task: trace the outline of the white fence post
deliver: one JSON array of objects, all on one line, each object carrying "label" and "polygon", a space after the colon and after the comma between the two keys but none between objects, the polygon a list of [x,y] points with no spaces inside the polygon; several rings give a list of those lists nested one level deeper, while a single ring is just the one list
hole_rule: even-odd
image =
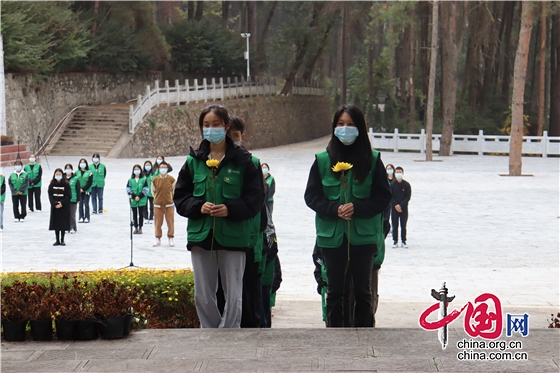
[{"label": "white fence post", "polygon": [[170,102],[169,81],[167,80],[165,80],[166,99],[166,106],[170,106]]},{"label": "white fence post", "polygon": [[199,100],[198,89],[198,79],[194,79],[194,100],[193,100],[196,104]]},{"label": "white fence post", "polygon": [[398,128],[395,128],[394,135],[394,153],[397,153],[398,151],[398,136],[399,132]]},{"label": "white fence post", "polygon": [[208,100],[208,92],[207,79],[205,78],[203,78],[203,84],[204,100],[205,104]]},{"label": "white fence post", "polygon": [[131,103],[129,106],[129,133],[134,133],[133,114],[134,111],[133,106]]},{"label": "white fence post", "polygon": [[477,139],[478,151],[478,155],[480,156],[484,155],[483,154],[484,139],[483,130],[479,130],[479,134]]},{"label": "white fence post", "polygon": [[176,97],[176,104],[177,106],[180,105],[180,88],[181,88],[179,84],[179,80],[176,79],[175,81]]},{"label": "white fence post", "polygon": [[150,85],[147,85],[146,93],[147,95],[148,109],[148,111],[151,115],[151,94]]},{"label": "white fence post", "polygon": [[155,98],[156,106],[159,107],[160,103],[159,86],[159,80],[156,80],[155,83]]},{"label": "white fence post", "polygon": [[220,99],[223,100],[224,100],[224,84],[223,77],[220,77],[219,81],[220,85]]},{"label": "white fence post", "polygon": [[543,158],[547,158],[548,156],[548,131],[543,131],[542,141],[543,145],[543,152],[542,154]]},{"label": "white fence post", "polygon": [[238,98],[239,94],[238,83],[238,78],[236,77],[234,78],[235,88],[235,98]]},{"label": "white fence post", "polygon": [[454,139],[454,134],[453,132],[451,138],[450,151],[450,155],[453,155]]},{"label": "white fence post", "polygon": [[227,96],[224,92],[224,99],[230,99],[232,97],[231,94],[231,79],[229,76],[227,79]]},{"label": "white fence post", "polygon": [[423,128],[421,129],[420,140],[420,150],[421,154],[424,154],[426,150],[426,143],[425,139],[426,139],[425,129]]}]

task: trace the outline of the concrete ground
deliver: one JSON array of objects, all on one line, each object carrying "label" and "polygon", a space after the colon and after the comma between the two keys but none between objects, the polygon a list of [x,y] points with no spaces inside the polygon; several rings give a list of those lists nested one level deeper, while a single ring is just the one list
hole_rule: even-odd
[{"label": "concrete ground", "polygon": [[[529,313],[531,333],[525,340],[529,343],[533,338],[557,348],[546,359],[558,372],[558,334],[546,329],[551,313],[559,311],[559,163],[557,158],[523,157],[523,172],[531,177],[503,177],[508,170],[508,157],[460,155],[436,158],[436,162],[425,163],[421,154],[382,152],[382,161],[405,167],[405,179],[412,184],[412,197],[409,207],[408,248],[391,249],[388,237],[385,261],[380,273],[380,300],[376,331],[340,331],[340,347],[357,336],[384,336],[398,344],[389,346],[404,355],[408,349],[398,349],[398,345],[408,339],[402,333],[414,335],[418,343],[428,343],[437,351],[442,352],[435,335],[418,328],[419,314],[436,301],[429,294],[445,281],[451,295],[457,296],[449,307],[458,309],[483,293],[492,293],[499,297],[504,313]],[[242,331],[239,338],[257,332],[256,341],[265,341],[270,332],[276,338],[306,340],[311,350],[319,347],[318,362],[301,369],[256,366],[251,370],[336,370],[338,366],[323,363],[330,358],[311,337],[312,333],[292,328],[325,328],[321,319],[320,298],[316,292],[311,255],[314,242],[314,213],[304,204],[303,195],[309,170],[316,152],[324,149],[329,139],[324,139],[274,148],[257,150],[253,153],[269,164],[277,184],[274,213],[283,273],[283,280],[273,312],[273,328],[289,328],[285,331]],[[91,224],[79,224],[77,233],[66,237],[67,247],[53,247],[54,233],[48,231],[49,209],[45,185],[43,189],[43,212],[29,213],[25,223],[14,223],[9,191],[5,206],[2,239],[2,271],[89,270],[126,267],[130,262],[129,213],[125,187],[134,163],[143,164],[143,159],[108,159],[101,159],[108,169],[108,174],[103,215],[92,215]],[[165,239],[160,247],[153,248],[153,225],[144,225],[144,235],[134,235],[134,265],[159,269],[191,267],[190,255],[186,250],[186,219],[175,215],[176,247],[168,247]],[[158,344],[166,338],[186,337],[184,349],[190,349],[192,331],[141,331],[122,341],[97,341],[80,346],[100,346],[96,357],[112,349],[130,348],[139,337],[143,344]],[[50,157],[41,159],[44,169],[44,184],[48,183],[55,168],[70,162],[76,167],[79,157]],[[37,361],[39,349],[62,348],[58,343],[43,346],[35,342],[26,342],[16,346],[29,346],[34,352],[10,357],[23,363]],[[167,159],[175,168],[171,175],[176,176],[186,157],[182,156]],[[460,370],[452,360],[432,366],[440,370]],[[7,365],[6,354],[14,344],[2,343],[2,365]],[[193,360],[193,370],[210,370],[204,361]],[[73,367],[78,370],[105,370],[86,364]],[[127,370],[120,365],[112,371],[150,371],[148,367]],[[544,365],[532,370],[521,365],[516,371],[547,371]],[[273,350],[265,345],[252,357],[261,358],[265,348],[271,355]],[[391,353],[385,356],[394,363],[405,356]],[[166,362],[186,358],[178,353],[174,356],[166,355]],[[198,331],[201,339],[217,336],[208,331]],[[461,331],[462,316],[450,326]],[[329,336],[332,331],[317,331],[320,340]],[[412,371],[418,371],[404,359],[402,367]],[[396,365],[369,369],[398,370]],[[81,343],[74,343],[62,349],[72,351]],[[236,347],[235,334],[225,332],[219,336],[231,336]],[[7,175],[13,170],[5,168],[3,173]],[[425,356],[433,356],[426,350],[422,350]],[[19,371],[10,363],[10,371]],[[51,371],[68,371],[60,367]],[[482,370],[497,370],[486,366]]]}]

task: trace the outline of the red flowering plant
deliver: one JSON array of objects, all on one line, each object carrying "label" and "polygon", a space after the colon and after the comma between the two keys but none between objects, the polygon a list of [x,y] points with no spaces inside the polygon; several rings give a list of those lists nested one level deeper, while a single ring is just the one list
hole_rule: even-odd
[{"label": "red flowering plant", "polygon": [[137,296],[138,291],[134,285],[129,291],[124,285],[118,286],[116,282],[115,282],[104,279],[102,281],[96,284],[95,288],[91,290],[91,298],[95,316],[100,320],[106,320],[126,315],[132,309],[133,301]]},{"label": "red flowering plant", "polygon": [[74,276],[72,282],[68,282],[69,277],[65,275],[62,276],[63,284],[55,294],[55,310],[54,315],[57,320],[73,321],[78,320],[84,320],[92,316],[91,311],[91,307],[88,307],[88,301],[87,303],[88,294],[82,286],[80,281],[78,281],[77,276]]},{"label": "red flowering plant", "polygon": [[2,287],[1,296],[1,308],[2,320],[15,321],[25,321],[29,320],[29,310],[28,306],[29,290],[26,282],[22,282],[15,280],[11,286],[6,285]]},{"label": "red flowering plant", "polygon": [[28,286],[29,295],[28,300],[29,319],[36,321],[47,321],[52,319],[54,315],[57,302],[56,301],[56,291],[54,283],[51,281],[48,286],[34,282]]}]

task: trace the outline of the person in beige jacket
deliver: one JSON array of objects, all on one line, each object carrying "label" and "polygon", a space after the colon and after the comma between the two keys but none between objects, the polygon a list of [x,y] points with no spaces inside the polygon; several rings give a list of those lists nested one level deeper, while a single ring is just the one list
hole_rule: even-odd
[{"label": "person in beige jacket", "polygon": [[167,174],[168,170],[168,165],[163,161],[159,166],[159,175],[153,179],[151,186],[151,190],[154,200],[155,237],[157,238],[153,246],[155,247],[161,245],[162,227],[164,216],[167,226],[167,234],[169,242],[169,246],[174,247],[174,204],[173,197],[176,181],[173,177]]}]

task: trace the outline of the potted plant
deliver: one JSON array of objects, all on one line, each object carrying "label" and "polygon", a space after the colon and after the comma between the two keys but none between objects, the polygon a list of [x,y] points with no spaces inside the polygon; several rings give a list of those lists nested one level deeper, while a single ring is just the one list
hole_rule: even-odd
[{"label": "potted plant", "polygon": [[2,135],[0,137],[0,145],[13,145],[14,143],[14,139],[12,136]]},{"label": "potted plant", "polygon": [[125,316],[130,312],[133,298],[136,294],[136,289],[127,290],[123,284],[119,288],[116,283],[105,279],[98,283],[91,292],[91,297],[95,312],[95,315],[98,320],[98,328],[101,338],[106,339],[119,339],[123,337]]},{"label": "potted plant", "polygon": [[51,280],[49,287],[35,282],[28,286],[29,290],[28,306],[32,338],[36,341],[47,341],[52,339],[52,322],[54,314],[54,309],[56,304],[56,300],[54,283]]},{"label": "potted plant", "polygon": [[1,307],[2,315],[1,319],[4,333],[4,338],[8,341],[23,341],[26,337],[26,327],[29,319],[27,306],[28,302],[28,296],[29,292],[27,284],[24,282],[14,281],[11,286],[3,286],[1,293]]},{"label": "potted plant", "polygon": [[68,278],[65,274],[63,277],[63,286],[59,288],[55,295],[55,322],[57,338],[60,340],[71,340],[75,339],[77,321],[82,317],[82,305],[84,296],[82,292],[81,285],[76,276],[71,284],[67,283]]}]

